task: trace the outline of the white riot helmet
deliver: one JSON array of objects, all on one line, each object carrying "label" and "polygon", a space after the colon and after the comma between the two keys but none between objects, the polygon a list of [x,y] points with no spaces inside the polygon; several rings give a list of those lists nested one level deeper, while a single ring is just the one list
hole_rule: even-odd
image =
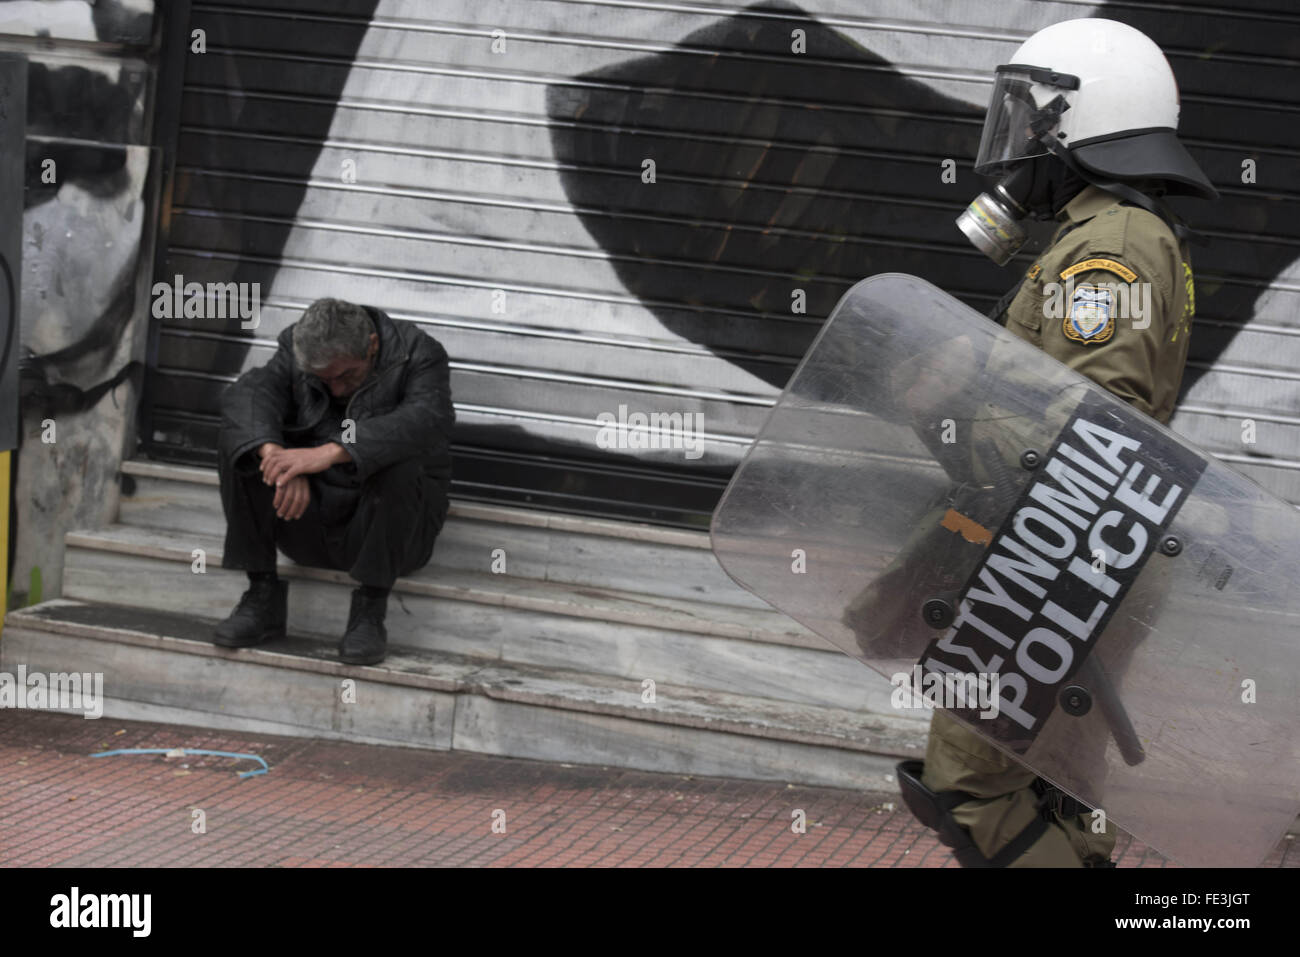
[{"label": "white riot helmet", "polygon": [[976,200],[957,222],[975,245],[1003,264],[1025,240],[1017,221],[1027,215],[1025,197],[1016,194],[1032,177],[1027,162],[1053,153],[1085,180],[1134,198],[1138,195],[1121,184],[1136,181],[1162,181],[1165,191],[1216,199],[1218,193],[1178,139],[1179,99],[1175,78],[1160,48],[1139,30],[1115,21],[1091,18],[1060,22],[1037,32],[1019,47],[1009,63],[998,68],[975,167],[977,174],[1007,176],[1004,182]]},{"label": "white riot helmet", "polygon": [[1053,24],[1034,34],[1013,54],[1011,64],[996,67],[996,80],[975,167],[977,172],[995,171],[1009,162],[1048,152],[1042,138],[1049,137],[1067,149],[1083,169],[1115,179],[1162,178],[1170,190],[1217,199],[1217,192],[1178,140],[1179,98],[1175,77],[1159,47],[1139,30],[1114,20],[1080,19]]}]

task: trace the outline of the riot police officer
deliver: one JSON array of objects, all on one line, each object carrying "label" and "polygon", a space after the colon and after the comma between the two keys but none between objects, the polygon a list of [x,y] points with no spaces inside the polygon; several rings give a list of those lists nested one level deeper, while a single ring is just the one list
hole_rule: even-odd
[{"label": "riot police officer", "polygon": [[[1217,192],[1177,138],[1179,99],[1174,75],[1158,46],[1137,29],[1105,19],[1080,19],[1054,24],[1031,36],[997,72],[975,169],[999,183],[969,205],[957,224],[977,248],[1004,265],[1025,242],[1024,219],[1054,219],[1059,224],[1048,246],[990,315],[1012,332],[1165,424],[1172,413],[1184,369],[1195,301],[1186,230],[1161,199],[1172,193],[1215,199]],[[1108,866],[1116,838],[1112,824],[1097,834],[1092,813],[942,711],[935,711],[921,781],[934,796],[940,832],[965,866]]]}]

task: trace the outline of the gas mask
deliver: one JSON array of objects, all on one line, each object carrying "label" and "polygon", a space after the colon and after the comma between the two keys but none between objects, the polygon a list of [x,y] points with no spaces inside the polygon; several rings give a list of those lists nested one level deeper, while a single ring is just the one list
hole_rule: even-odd
[{"label": "gas mask", "polygon": [[1053,218],[1062,206],[1085,186],[1086,182],[1054,155],[1049,153],[1021,161],[1010,169],[993,187],[977,196],[956,220],[957,225],[973,245],[1000,266],[1005,265],[1026,242],[1028,234],[1021,224],[1024,220],[1045,220]]}]

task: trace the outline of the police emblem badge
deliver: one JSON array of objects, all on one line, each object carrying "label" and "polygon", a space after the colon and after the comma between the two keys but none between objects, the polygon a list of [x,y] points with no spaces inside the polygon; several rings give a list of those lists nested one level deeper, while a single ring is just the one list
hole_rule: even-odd
[{"label": "police emblem badge", "polygon": [[1063,321],[1064,334],[1071,340],[1086,343],[1106,342],[1112,335],[1115,327],[1113,291],[1102,285],[1084,284],[1075,288],[1068,312]]}]

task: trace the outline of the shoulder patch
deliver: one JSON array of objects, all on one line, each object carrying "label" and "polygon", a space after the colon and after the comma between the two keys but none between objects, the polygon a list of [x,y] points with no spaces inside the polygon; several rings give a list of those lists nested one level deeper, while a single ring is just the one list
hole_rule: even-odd
[{"label": "shoulder patch", "polygon": [[1115,329],[1115,314],[1112,289],[1103,285],[1083,284],[1075,288],[1068,313],[1063,317],[1063,330],[1066,337],[1073,341],[1090,344],[1105,342],[1111,338]]},{"label": "shoulder patch", "polygon": [[1102,258],[1090,258],[1067,268],[1060,273],[1060,278],[1063,280],[1082,272],[1097,270],[1109,271],[1121,277],[1127,282],[1134,282],[1137,278],[1137,273],[1120,263],[1112,259]]}]

